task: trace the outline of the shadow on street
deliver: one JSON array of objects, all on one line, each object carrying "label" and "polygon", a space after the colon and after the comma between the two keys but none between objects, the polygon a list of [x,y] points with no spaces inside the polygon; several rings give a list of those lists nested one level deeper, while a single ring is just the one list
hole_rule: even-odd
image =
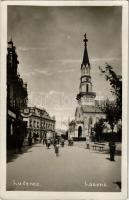
[{"label": "shadow on street", "polygon": [[33,147],[31,146],[25,145],[27,146],[22,147],[22,150],[21,151],[16,153],[15,150],[8,150],[7,153],[7,163],[12,162],[20,156],[21,154],[33,152],[29,150]]}]

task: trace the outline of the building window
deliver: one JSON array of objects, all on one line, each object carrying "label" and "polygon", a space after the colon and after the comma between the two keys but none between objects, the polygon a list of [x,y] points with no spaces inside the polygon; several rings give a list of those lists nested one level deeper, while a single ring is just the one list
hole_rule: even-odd
[{"label": "building window", "polygon": [[33,125],[35,128],[35,125],[36,121],[34,120]]},{"label": "building window", "polygon": [[93,121],[92,117],[90,117],[89,120],[89,125],[92,125]]},{"label": "building window", "polygon": [[39,122],[37,122],[37,128],[39,128]]},{"label": "building window", "polygon": [[32,120],[30,120],[30,127],[32,127]]}]

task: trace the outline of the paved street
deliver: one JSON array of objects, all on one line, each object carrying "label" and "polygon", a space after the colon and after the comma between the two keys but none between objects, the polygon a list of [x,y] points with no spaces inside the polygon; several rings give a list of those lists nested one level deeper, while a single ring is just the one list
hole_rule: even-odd
[{"label": "paved street", "polygon": [[34,144],[31,148],[25,147],[24,151],[20,154],[16,154],[12,156],[8,159],[7,168],[7,190],[41,191],[103,191],[110,191],[119,192],[120,190],[119,186],[121,181],[121,175],[120,171],[121,161],[121,156],[117,155],[115,158],[115,162],[111,162],[109,159],[109,154],[106,152],[101,152],[85,149],[84,143],[75,143],[75,146],[65,146],[64,148],[60,147],[60,153],[59,157],[56,157],[53,146],[52,145],[48,150],[45,145],[41,144]]}]

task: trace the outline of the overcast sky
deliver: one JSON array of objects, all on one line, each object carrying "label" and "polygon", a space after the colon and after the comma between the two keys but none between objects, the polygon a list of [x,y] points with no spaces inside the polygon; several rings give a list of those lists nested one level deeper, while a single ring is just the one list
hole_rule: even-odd
[{"label": "overcast sky", "polygon": [[91,72],[93,87],[93,91],[101,98],[111,98],[110,88],[103,76],[100,76],[100,72],[98,66],[103,66],[106,62],[112,65],[117,73],[121,75],[121,20],[122,12],[121,7],[109,7],[60,7],[10,6],[8,8],[8,40],[12,37],[14,43],[17,49],[18,58],[20,63],[19,66],[19,72],[24,81],[28,83],[29,105],[34,105],[46,108],[49,113],[56,116],[57,124],[56,122],[57,128],[66,128],[62,121],[74,118],[75,109],[77,104],[76,100],[76,96],[79,91],[80,73],[80,69],[84,50],[83,37],[85,32],[87,33],[88,43],[88,52],[91,65]]}]

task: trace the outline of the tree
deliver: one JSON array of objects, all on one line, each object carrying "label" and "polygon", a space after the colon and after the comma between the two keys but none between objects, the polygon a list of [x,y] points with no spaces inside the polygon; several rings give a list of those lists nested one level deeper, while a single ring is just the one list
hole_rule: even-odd
[{"label": "tree", "polygon": [[112,67],[106,63],[106,66],[102,68],[103,67],[99,67],[99,68],[101,72],[101,74],[104,74],[107,81],[109,81],[109,82],[111,86],[111,92],[115,97],[115,106],[114,104],[115,108],[116,106],[115,111],[117,115],[118,120],[121,119],[122,119],[122,77],[121,75],[117,75],[114,71]]},{"label": "tree", "polygon": [[117,107],[115,102],[111,102],[108,100],[107,99],[106,103],[102,108],[103,112],[107,115],[106,116],[105,122],[106,120],[109,124],[111,128],[113,134],[113,132],[114,128],[117,123],[119,120],[120,119],[117,113]]},{"label": "tree", "polygon": [[106,66],[102,68],[103,67],[99,67],[101,74],[104,74],[107,81],[109,81],[109,82],[111,86],[111,93],[115,96],[115,100],[112,102],[111,103],[108,99],[106,102],[102,107],[102,111],[106,114],[106,120],[109,124],[111,128],[111,129],[113,133],[114,127],[118,122],[118,121],[122,119],[122,76],[116,74],[113,69],[110,65],[106,64]]},{"label": "tree", "polygon": [[94,124],[94,130],[96,134],[96,137],[100,142],[101,136],[105,127],[104,120],[105,119],[100,118],[102,119],[98,119],[100,120]]}]

